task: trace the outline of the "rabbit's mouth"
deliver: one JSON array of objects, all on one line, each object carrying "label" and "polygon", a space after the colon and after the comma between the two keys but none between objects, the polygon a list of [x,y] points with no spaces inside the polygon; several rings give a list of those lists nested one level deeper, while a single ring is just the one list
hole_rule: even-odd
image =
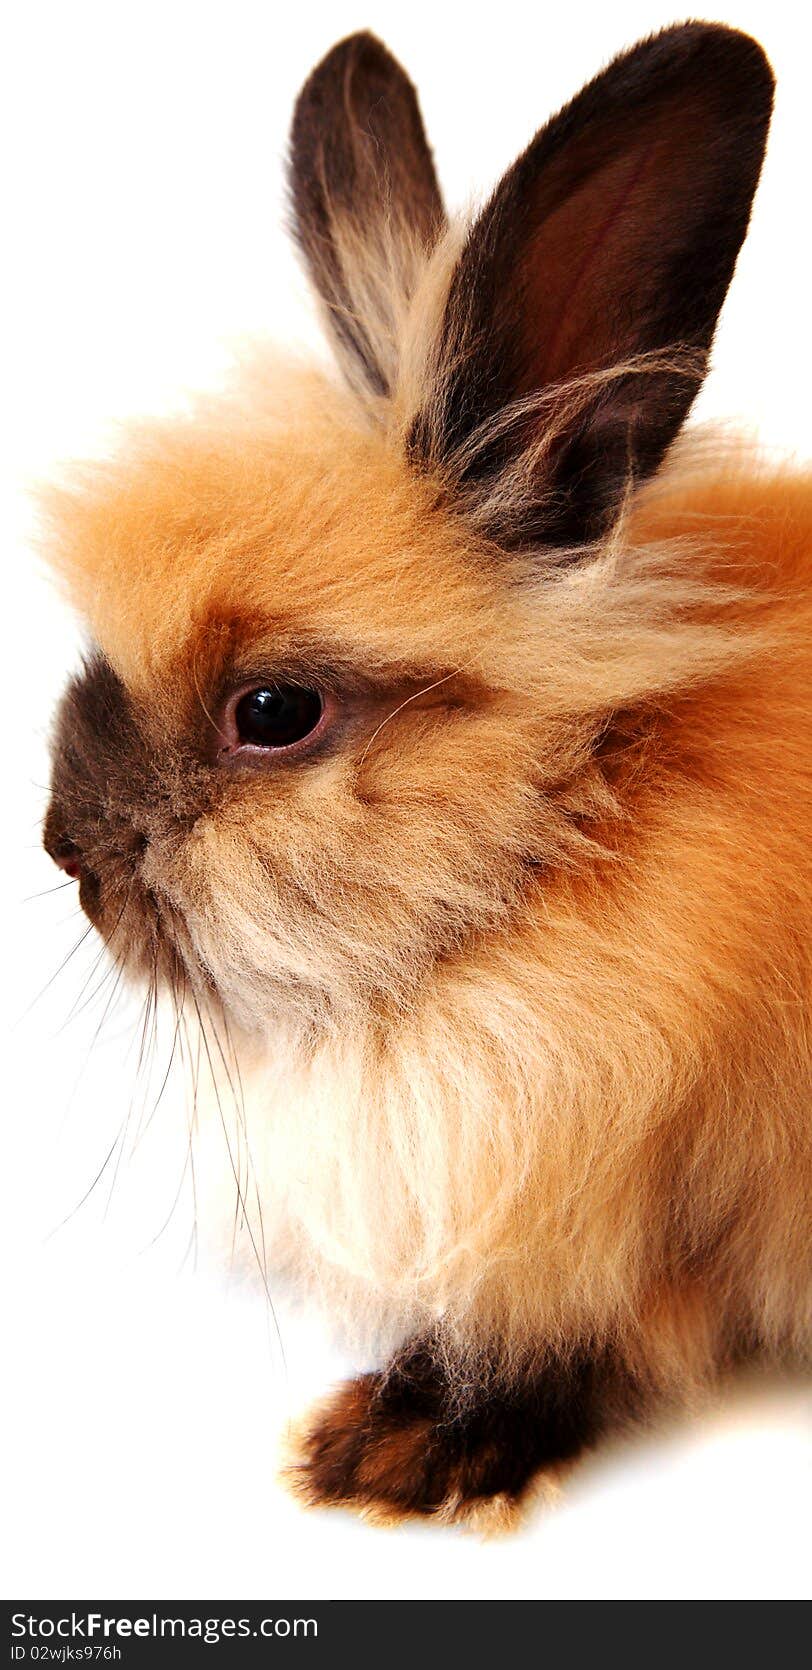
[{"label": "rabbit's mouth", "polygon": [[[189,982],[206,987],[210,980],[194,955],[178,914],[169,901],[146,883],[141,856],[147,849],[147,842],[126,849],[111,844],[101,856],[96,848],[92,866],[84,852],[54,859],[68,876],[77,881],[80,907],[101,938],[112,960],[126,970],[131,981],[146,980],[173,990]],[[54,832],[61,824],[59,801],[52,799],[45,825],[44,844],[52,857],[61,842]]]},{"label": "rabbit's mouth", "polygon": [[69,687],[61,705],[54,739],[51,796],[43,831],[44,848],[63,872],[78,883],[80,906],[112,955],[131,976],[154,979],[175,988],[180,979],[209,986],[210,980],[195,954],[176,903],[161,886],[162,872],[168,872],[190,825],[202,810],[201,789],[193,770],[160,770],[161,752],[149,741],[126,689],[105,659],[96,655]]}]

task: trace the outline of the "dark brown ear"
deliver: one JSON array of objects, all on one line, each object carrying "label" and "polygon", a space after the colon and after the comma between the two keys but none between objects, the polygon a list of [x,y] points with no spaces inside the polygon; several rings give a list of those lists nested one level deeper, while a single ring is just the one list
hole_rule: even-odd
[{"label": "dark brown ear", "polygon": [[298,98],[291,129],[289,179],[295,233],[317,290],[326,306],[337,344],[351,377],[377,394],[388,394],[396,369],[395,345],[398,307],[408,298],[419,266],[445,226],[445,215],[415,91],[401,67],[374,35],[359,32],[338,44],[316,68]]},{"label": "dark brown ear", "polygon": [[488,534],[513,549],[586,544],[607,530],[629,484],[653,473],[680,427],[703,379],[714,330],[745,232],[762,162],[771,110],[773,77],[761,47],[741,33],[718,26],[691,24],[663,31],[616,60],[539,133],[502,181],[470,233],[451,283],[429,398],[411,427],[411,448],[416,458],[443,468],[467,494]]}]

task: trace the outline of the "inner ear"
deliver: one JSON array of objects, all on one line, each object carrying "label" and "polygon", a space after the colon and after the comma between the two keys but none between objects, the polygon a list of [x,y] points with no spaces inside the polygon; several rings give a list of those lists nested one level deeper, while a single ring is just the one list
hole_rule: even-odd
[{"label": "inner ear", "polygon": [[[584,544],[601,534],[616,512],[630,477],[639,480],[656,469],[687,413],[704,375],[713,333],[746,228],[765,146],[773,79],[760,47],[734,30],[689,24],[645,42],[612,64],[539,134],[504,179],[470,233],[451,283],[438,351],[433,400],[412,428],[412,447],[495,507],[495,536],[512,546]],[[494,479],[512,466],[526,501],[500,513]]]}]

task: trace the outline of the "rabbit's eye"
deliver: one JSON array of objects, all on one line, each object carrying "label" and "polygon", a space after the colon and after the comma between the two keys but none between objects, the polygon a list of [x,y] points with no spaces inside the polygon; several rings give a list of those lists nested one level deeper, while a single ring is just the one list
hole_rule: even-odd
[{"label": "rabbit's eye", "polygon": [[289,685],[270,685],[249,690],[241,696],[234,709],[234,718],[239,744],[268,749],[280,749],[287,748],[309,736],[318,727],[323,711],[323,701],[319,691],[305,687]]}]

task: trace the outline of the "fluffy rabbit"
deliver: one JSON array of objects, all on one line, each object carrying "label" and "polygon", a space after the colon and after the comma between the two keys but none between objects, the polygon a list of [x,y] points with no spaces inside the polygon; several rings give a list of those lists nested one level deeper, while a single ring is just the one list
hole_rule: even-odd
[{"label": "fluffy rabbit", "polygon": [[538,133],[470,226],[448,225],[412,84],[370,34],[342,41],[315,70],[296,104],[289,156],[294,225],[344,376],[280,364],[183,420],[138,430],[119,456],[54,494],[53,560],[94,642],[60,709],[45,846],[79,884],[83,909],[136,978],[157,970],[180,1002],[225,1020],[264,1084],[262,1196],[278,1259],[339,1313],[395,1340],[387,1366],[341,1387],[301,1431],[290,1476],[304,1498],[378,1513],[507,1519],[532,1486],[617,1425],[697,1394],[744,1356],[798,1357],[810,1341],[811,628],[812,479],[719,439],[677,438],[701,381],[758,182],[771,108],[773,77],[759,45],[728,28],[693,23],[667,30],[618,58]]}]

